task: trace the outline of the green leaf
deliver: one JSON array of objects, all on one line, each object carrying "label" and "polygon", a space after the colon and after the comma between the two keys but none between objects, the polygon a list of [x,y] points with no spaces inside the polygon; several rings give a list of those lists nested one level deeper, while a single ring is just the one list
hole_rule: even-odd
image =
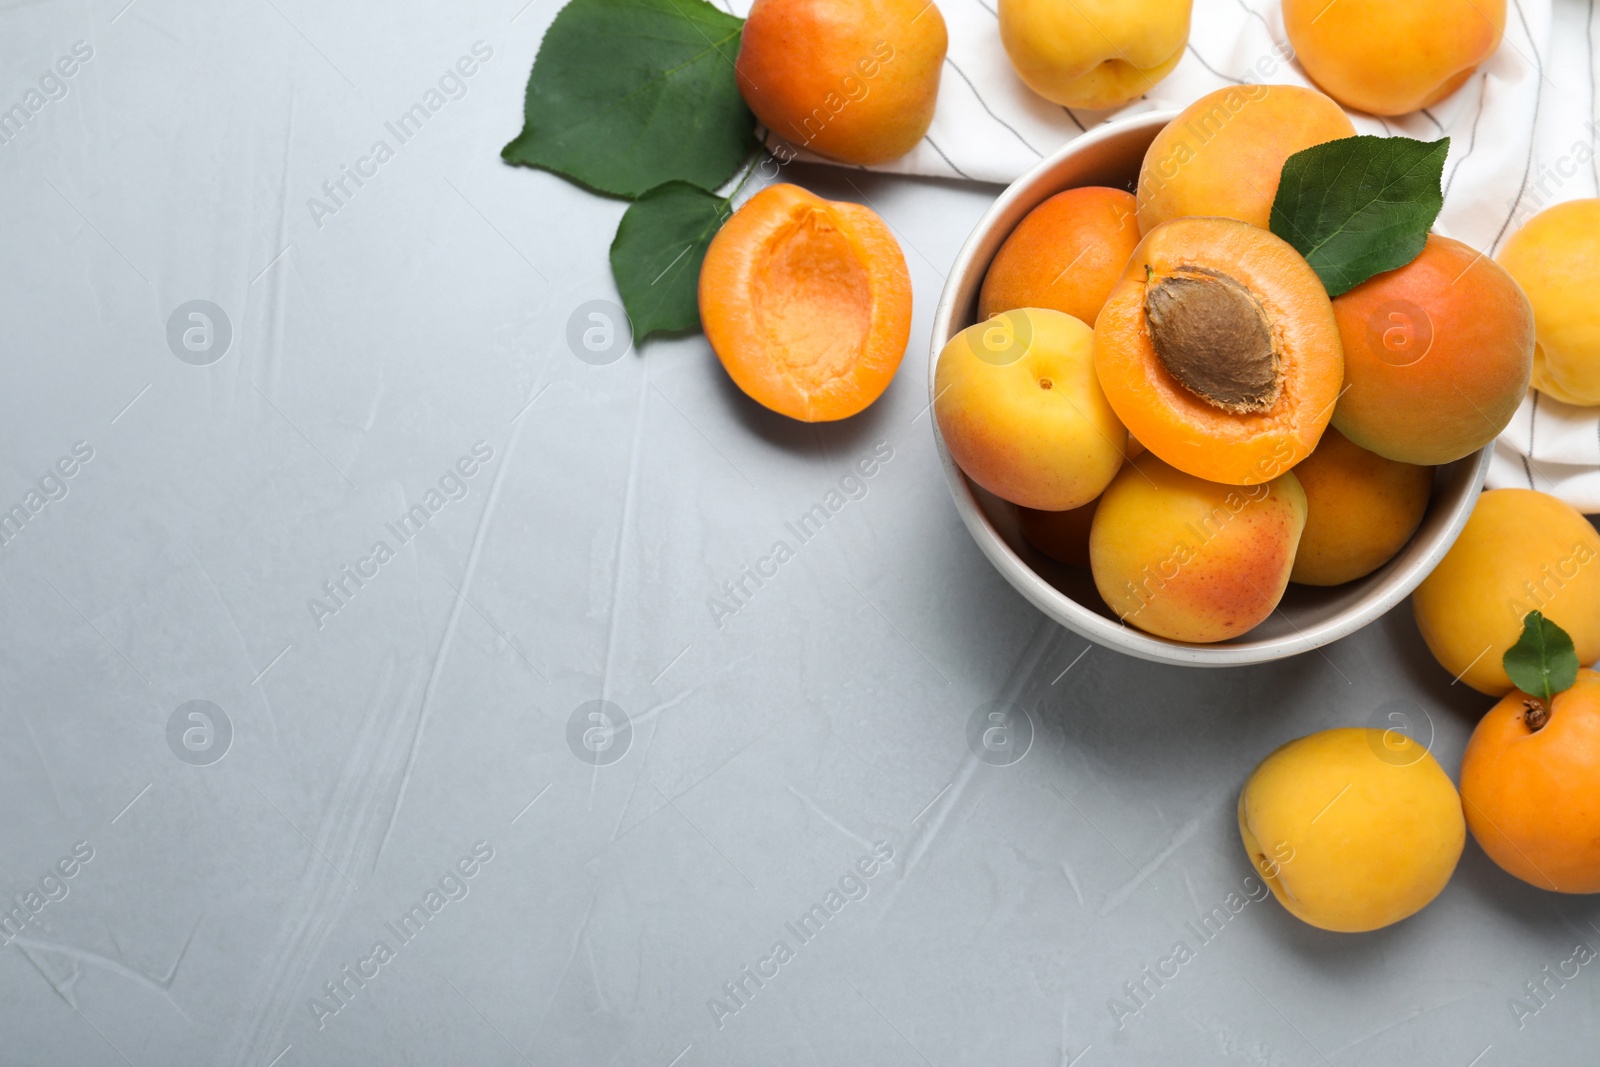
[{"label": "green leaf", "polygon": [[672,182],[651,189],[633,203],[624,214],[611,247],[612,272],[638,342],[653,332],[690,330],[699,326],[698,283],[700,268],[708,246],[729,213],[730,201],[684,182]]},{"label": "green leaf", "polygon": [[1562,628],[1547,619],[1537,610],[1525,615],[1523,632],[1516,643],[1503,656],[1503,665],[1508,675],[1519,689],[1549,704],[1554,695],[1571,687],[1576,681],[1580,664],[1572,640]]},{"label": "green leaf", "polygon": [[1270,230],[1294,246],[1319,274],[1330,296],[1337,297],[1374,275],[1407,265],[1421,253],[1429,230],[1443,206],[1442,175],[1450,138],[1427,143],[1407,138],[1364,135],[1336,140],[1292,154],[1285,163],[1270,217]]},{"label": "green leaf", "polygon": [[545,168],[604,193],[633,197],[667,181],[682,180],[712,191],[724,184],[755,145],[755,120],[738,91],[734,70],[743,22],[703,0],[572,0],[554,19],[542,43],[526,89],[524,130],[501,151],[507,162]]}]

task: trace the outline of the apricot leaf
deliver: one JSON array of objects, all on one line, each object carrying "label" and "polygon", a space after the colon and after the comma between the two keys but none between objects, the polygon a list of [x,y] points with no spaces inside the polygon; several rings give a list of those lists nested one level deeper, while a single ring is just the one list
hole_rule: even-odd
[{"label": "apricot leaf", "polygon": [[724,184],[755,145],[755,120],[738,91],[734,70],[743,22],[703,0],[573,0],[557,14],[541,44],[526,88],[524,129],[500,153],[507,162],[547,169],[601,192],[633,198],[667,181],[683,180],[710,191]]},{"label": "apricot leaf", "polygon": [[613,275],[638,342],[653,332],[690,330],[699,326],[698,283],[700,268],[710,242],[730,212],[730,201],[685,182],[671,182],[649,190],[631,205],[620,221],[610,254]]},{"label": "apricot leaf", "polygon": [[1331,297],[1339,296],[1372,276],[1407,265],[1422,252],[1428,232],[1443,206],[1442,175],[1450,138],[1427,143],[1409,138],[1362,135],[1328,142],[1293,154],[1285,162],[1270,217],[1270,230],[1296,248],[1317,272]]},{"label": "apricot leaf", "polygon": [[1503,656],[1503,665],[1512,682],[1522,691],[1543,701],[1547,706],[1554,696],[1575,684],[1580,664],[1572,640],[1561,627],[1547,619],[1537,610],[1525,615],[1523,631],[1518,640]]}]

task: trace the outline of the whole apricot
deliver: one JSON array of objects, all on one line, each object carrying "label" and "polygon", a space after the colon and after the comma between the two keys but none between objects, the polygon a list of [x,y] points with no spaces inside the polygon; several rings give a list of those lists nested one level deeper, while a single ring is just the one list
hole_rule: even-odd
[{"label": "whole apricot", "polygon": [[1103,600],[1119,618],[1145,631],[1172,640],[1201,643],[1223,641],[1246,633],[1273,613],[1285,590],[1306,518],[1306,497],[1292,472],[1267,483],[1246,487],[1209,482],[1179,471],[1148,452],[1126,464],[1099,500],[1092,523],[1089,544],[1092,575]]},{"label": "whole apricot", "polygon": [[1429,468],[1389,460],[1361,448],[1330,426],[1313,453],[1293,469],[1307,497],[1308,516],[1291,575],[1291,582],[1316,586],[1340,585],[1371,573],[1391,559],[1411,539],[1428,506],[1433,474]]},{"label": "whole apricot", "polygon": [[1600,405],[1600,304],[1594,297],[1600,286],[1600,198],[1587,198],[1556,205],[1532,217],[1502,248],[1496,260],[1519,283],[1534,311],[1536,343],[1532,376],[1532,386],[1562,402],[1587,406]]},{"label": "whole apricot", "polygon": [[1168,75],[1183,57],[1189,34],[1192,0],[1076,0],[1067,4],[1054,0],[999,0],[998,12],[1001,41],[1019,77],[1032,91],[1065,108],[1109,109],[1139,97]]},{"label": "whole apricot", "polygon": [[1096,366],[1105,393],[1124,424],[1150,451],[1179,470],[1215,482],[1254,484],[1270,481],[1311,453],[1328,422],[1345,372],[1340,340],[1324,285],[1309,264],[1287,243],[1269,231],[1225,218],[1180,218],[1148,231],[1108,298],[1096,324]]},{"label": "whole apricot", "polygon": [[1533,311],[1517,283],[1495,262],[1460,241],[1429,234],[1422,253],[1407,266],[1375,276],[1332,301],[1345,355],[1345,389],[1333,413],[1333,424],[1356,444],[1395,461],[1436,466],[1462,458],[1489,444],[1509,422],[1527,392],[1534,358]]},{"label": "whole apricot", "polygon": [[1534,490],[1500,489],[1482,493],[1457,541],[1413,595],[1414,616],[1425,641],[1442,668],[1476,690],[1498,698],[1514,688],[1501,662],[1506,651],[1519,639],[1527,612],[1537,610],[1572,636],[1581,664],[1600,660],[1600,535],[1584,516],[1560,499]]},{"label": "whole apricot", "polygon": [[1401,115],[1431,106],[1458,89],[1499,46],[1506,22],[1506,0],[1336,0],[1283,0],[1283,18],[1288,37],[1301,64],[1319,87],[1348,107],[1378,115]]},{"label": "whole apricot", "polygon": [[1549,706],[1517,690],[1507,695],[1477,724],[1466,749],[1461,770],[1461,792],[1468,827],[1489,857],[1509,873],[1539,888],[1566,893],[1600,893],[1600,673],[1582,668],[1573,687],[1555,695]]},{"label": "whole apricot", "polygon": [[1007,238],[987,270],[979,298],[979,319],[1019,308],[1052,308],[1093,325],[1108,295],[1139,241],[1135,197],[1123,190],[1101,187],[1080,187],[1056,194],[1032,210]]},{"label": "whole apricot", "polygon": [[1038,510],[1063,511],[1083,506],[1098,497],[1123,463],[1128,434],[1105,399],[1094,371],[1092,329],[1078,319],[1050,309],[1017,309],[967,328],[947,342],[936,364],[934,414],[941,435],[955,462],[974,482],[1003,499]]},{"label": "whole apricot", "polygon": [[1285,161],[1293,153],[1333,140],[1355,136],[1354,124],[1336,102],[1318,91],[1290,85],[1245,85],[1222,88],[1199,98],[1163,128],[1148,148],[1140,170],[1137,199],[1140,228],[1147,234],[1163,221],[1186,216],[1218,216],[1236,219],[1266,230]]},{"label": "whole apricot", "polygon": [[735,70],[742,96],[763,125],[794,144],[839,161],[865,166],[903,156],[925,136],[933,117],[948,40],[944,18],[931,0],[755,0],[743,28]]},{"label": "whole apricot", "polygon": [[806,422],[840,420],[860,412],[886,390],[903,356],[910,332],[912,290],[904,256],[886,224],[871,209],[851,203],[826,201],[795,185],[778,184],[759,191],[724,224],[706,251],[699,279],[699,305],[706,337],[735,384],[752,399],[778,413]]},{"label": "whole apricot", "polygon": [[1246,851],[1280,903],[1293,915],[1312,926],[1336,932],[1364,932],[1387,926],[1413,915],[1437,897],[1451,877],[1464,847],[1465,831],[1461,802],[1453,783],[1428,750],[1404,734],[1371,728],[1340,728],[1322,731],[1285,744],[1264,759],[1244,785],[1237,808],[1240,833]]},{"label": "whole apricot", "polygon": [[1090,568],[1089,535],[1099,500],[1095,500],[1077,508],[1064,511],[1044,511],[1028,508],[1018,508],[1019,529],[1025,540],[1042,554],[1058,562],[1085,569]]}]

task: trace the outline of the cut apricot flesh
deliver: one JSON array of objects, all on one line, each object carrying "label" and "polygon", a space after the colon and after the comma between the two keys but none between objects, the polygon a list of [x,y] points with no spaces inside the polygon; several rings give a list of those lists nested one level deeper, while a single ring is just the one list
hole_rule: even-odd
[{"label": "cut apricot flesh", "polygon": [[807,423],[848,418],[867,407],[886,390],[905,352],[910,330],[912,292],[905,258],[887,225],[870,209],[850,203],[827,201],[791,184],[778,184],[758,192],[730,218],[713,240],[705,256],[699,280],[699,305],[706,337],[731,378],[746,395],[775,412]]}]

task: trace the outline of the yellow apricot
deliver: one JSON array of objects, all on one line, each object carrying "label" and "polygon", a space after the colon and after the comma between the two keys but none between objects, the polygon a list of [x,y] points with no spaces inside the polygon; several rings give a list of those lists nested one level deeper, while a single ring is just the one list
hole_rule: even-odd
[{"label": "yellow apricot", "polygon": [[1459,797],[1453,783],[1427,749],[1405,734],[1371,728],[1338,728],[1312,734],[1278,748],[1261,762],[1244,785],[1236,810],[1244,849],[1280,903],[1293,915],[1311,925],[1335,932],[1361,932],[1381,928],[1413,915],[1439,895],[1453,873],[1464,846],[1465,824]]},{"label": "yellow apricot", "polygon": [[1313,453],[1293,468],[1307,498],[1308,516],[1291,575],[1292,582],[1316,586],[1334,586],[1363,577],[1389,561],[1411,538],[1427,509],[1432,481],[1431,468],[1397,462],[1358,447],[1330,425]]},{"label": "yellow apricot", "polygon": [[1533,309],[1536,337],[1532,385],[1537,389],[1561,401],[1584,406],[1600,405],[1600,304],[1594,297],[1600,285],[1600,198],[1587,198],[1557,205],[1537,214],[1513,235],[1495,258],[1523,289]]},{"label": "yellow apricot", "polygon": [[1018,75],[1034,92],[1065,107],[1100,109],[1115,107],[1141,96],[1172,71],[1183,57],[1189,34],[1192,0],[999,0],[998,11],[1001,40]]},{"label": "yellow apricot", "polygon": [[1501,658],[1521,634],[1526,613],[1537,609],[1572,637],[1581,664],[1591,664],[1600,658],[1600,535],[1584,516],[1560,499],[1534,490],[1500,489],[1482,493],[1462,533],[1436,569],[1420,584],[1413,597],[1414,616],[1423,637],[1443,669],[1478,691],[1499,697],[1514,689]]}]

